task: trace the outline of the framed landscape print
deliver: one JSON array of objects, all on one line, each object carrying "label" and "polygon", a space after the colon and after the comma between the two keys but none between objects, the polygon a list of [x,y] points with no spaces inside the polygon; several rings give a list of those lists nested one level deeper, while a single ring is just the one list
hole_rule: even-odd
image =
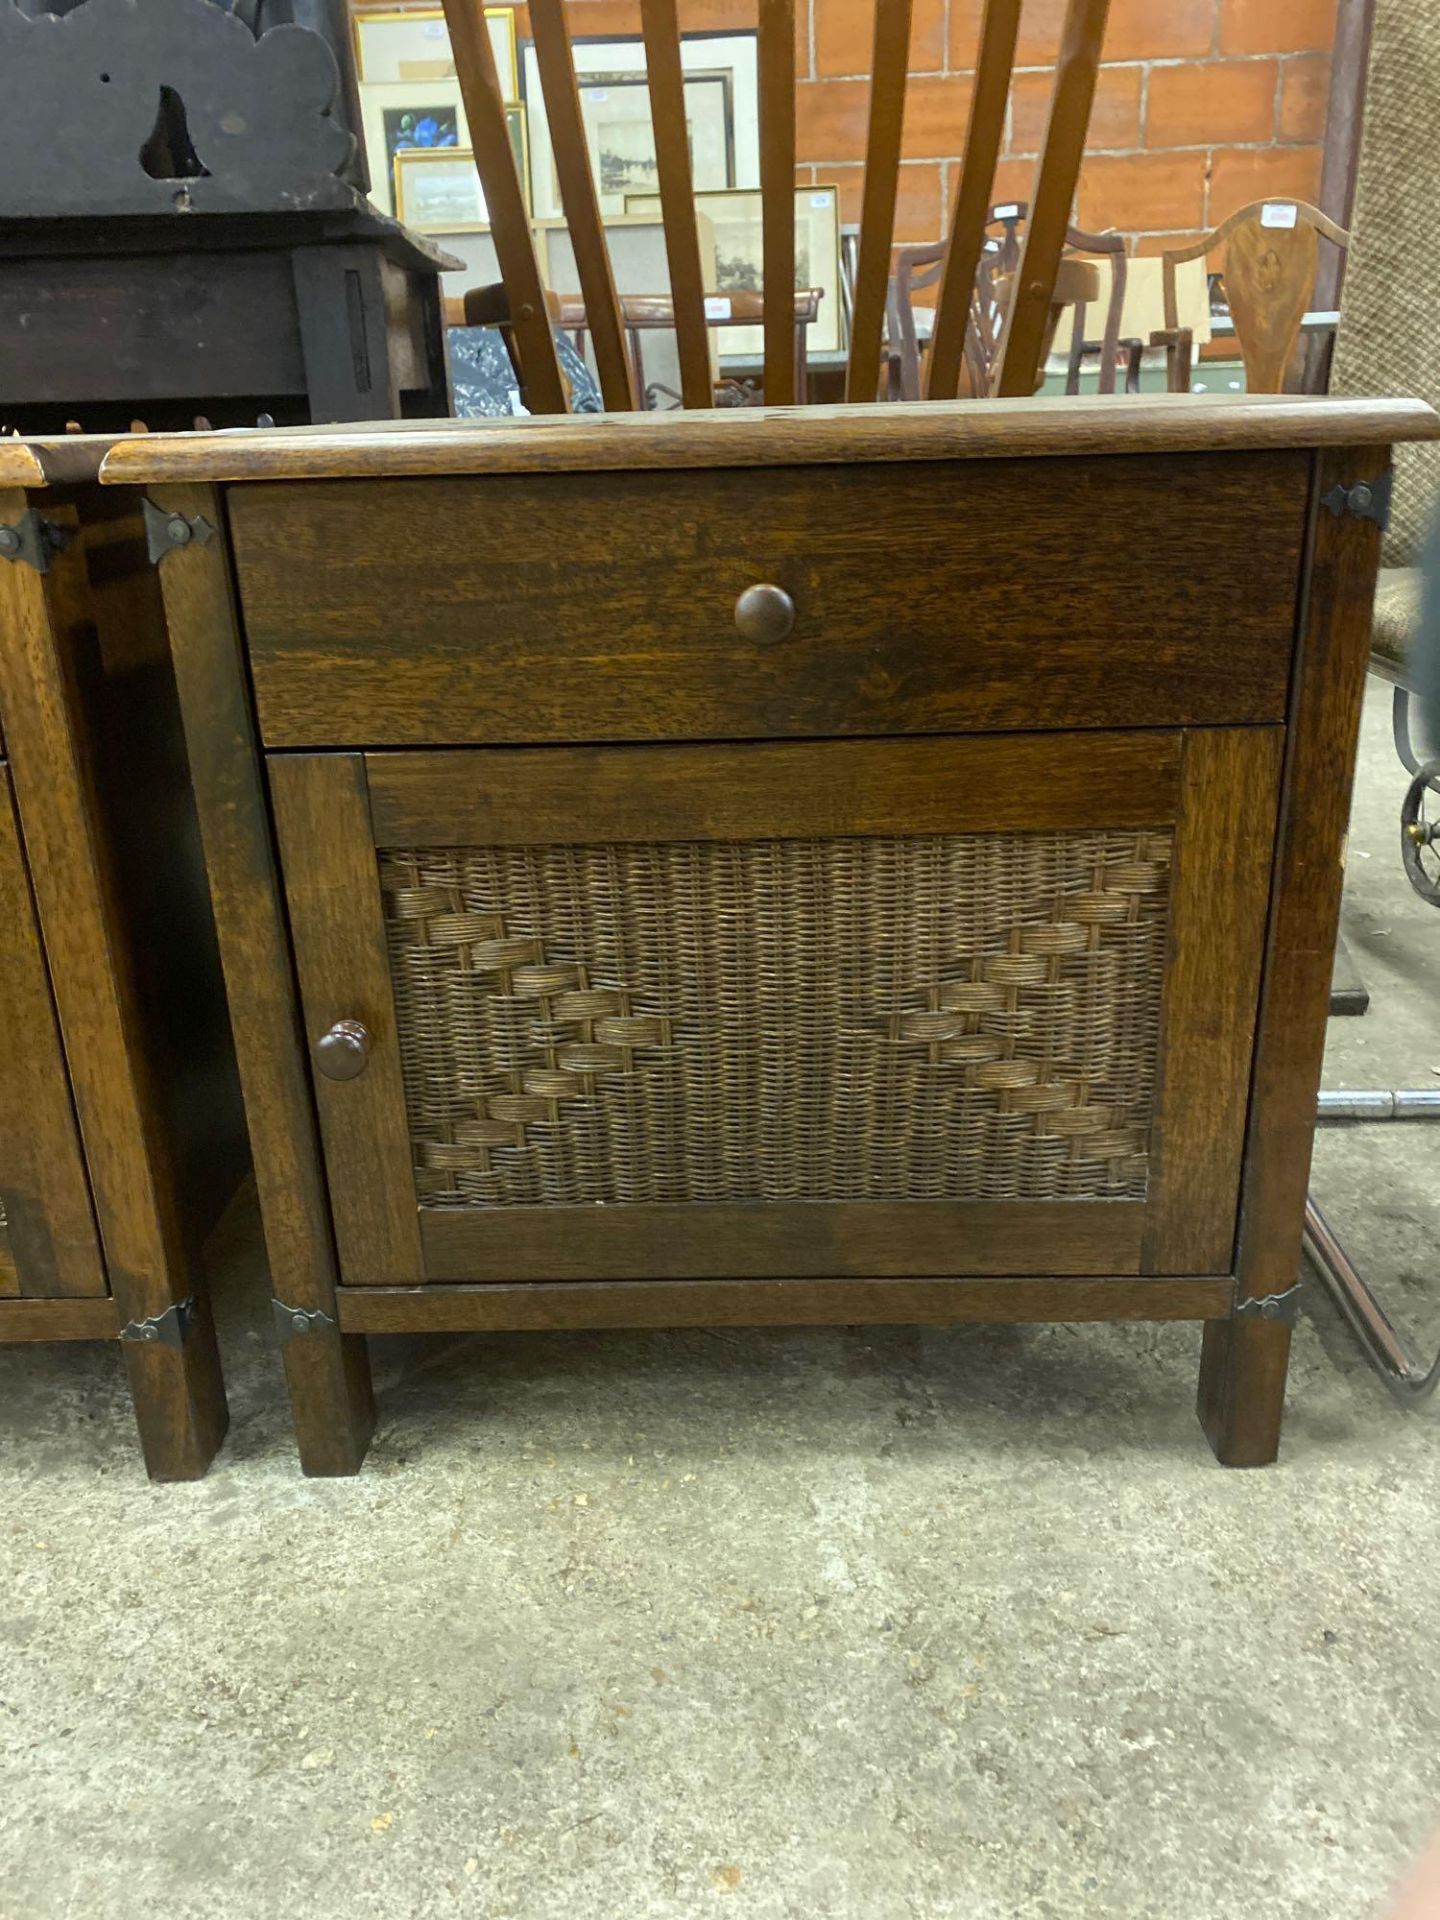
[{"label": "framed landscape print", "polygon": [[[807,339],[811,351],[837,351],[842,343],[841,287],[838,188],[830,184],[796,188],[796,288],[820,288],[823,296]],[[721,297],[728,292],[763,292],[763,203],[759,188],[695,193],[696,210],[711,221],[715,243],[715,271],[705,282],[707,291]],[[763,352],[763,333],[760,327],[726,328],[719,334],[722,355],[748,358]],[[659,194],[631,194],[626,199],[626,213],[652,216],[660,211]]]},{"label": "framed landscape print", "polygon": [[[430,148],[402,146],[393,154],[396,217],[405,225],[420,232],[449,234],[487,229],[489,225],[488,211],[472,150],[467,147]],[[518,173],[529,208],[528,165],[525,134],[525,109],[518,104],[507,108],[507,120]]]},{"label": "framed landscape print", "polygon": [[[438,7],[406,10],[359,7],[352,17],[358,77],[361,85],[443,81],[455,78],[455,67],[443,12]],[[518,63],[513,9],[509,7],[485,8],[485,17],[503,93],[508,101],[519,98]]]},{"label": "framed landscape print", "polygon": [[[603,214],[623,214],[627,194],[657,191],[658,175],[655,138],[647,81],[643,75],[589,76],[580,91],[582,117]],[[686,118],[693,176],[698,187],[723,188],[733,181],[732,88],[729,73],[687,75],[685,83]],[[558,204],[558,180],[550,185]]]},{"label": "framed landscape print", "polygon": [[[603,214],[622,215],[628,195],[657,189],[655,149],[643,44],[640,40],[580,41],[573,46],[582,113]],[[696,186],[706,190],[758,185],[758,133],[755,37],[752,33],[688,36],[680,44],[685,75],[686,117]],[[522,80],[530,121],[534,207],[537,217],[559,217],[562,209],[534,47],[527,42],[522,49]]]}]

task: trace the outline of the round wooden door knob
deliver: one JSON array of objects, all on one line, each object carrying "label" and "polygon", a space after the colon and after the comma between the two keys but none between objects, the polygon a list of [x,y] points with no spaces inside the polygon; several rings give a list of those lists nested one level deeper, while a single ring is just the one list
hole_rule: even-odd
[{"label": "round wooden door knob", "polygon": [[748,587],[738,598],[735,608],[735,624],[743,637],[757,644],[773,644],[788,636],[795,624],[795,605],[790,595],[778,585],[763,583]]},{"label": "round wooden door knob", "polygon": [[371,1036],[362,1023],[351,1019],[341,1019],[316,1041],[314,1050],[318,1068],[328,1078],[338,1081],[353,1080],[363,1073],[368,1065],[371,1047]]}]

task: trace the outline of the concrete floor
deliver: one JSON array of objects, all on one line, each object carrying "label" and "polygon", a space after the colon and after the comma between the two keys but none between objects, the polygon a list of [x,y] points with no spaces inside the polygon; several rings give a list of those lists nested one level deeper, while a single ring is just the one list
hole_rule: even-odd
[{"label": "concrete floor", "polygon": [[[234,1418],[231,1443],[203,1485],[154,1490],[143,1479],[114,1351],[34,1348],[0,1354],[0,1920],[478,1915],[494,1920],[688,1920],[694,1915],[1209,1920],[1368,1916],[1439,1818],[1440,1418],[1397,1411],[1314,1291],[1298,1332],[1284,1460],[1271,1472],[1227,1473],[1214,1466],[1191,1411],[1199,1333],[1190,1327],[734,1332],[387,1342],[376,1346],[383,1424],[362,1478],[309,1484],[295,1470],[253,1244],[242,1219],[217,1264]],[[1376,999],[1370,1016],[1332,1026],[1331,1083],[1428,1084],[1440,1073],[1440,1017],[1432,995],[1440,921],[1403,883],[1393,823],[1403,781],[1387,742],[1387,690],[1371,690],[1347,924]],[[1333,1217],[1417,1335],[1440,1340],[1439,1207],[1423,1129],[1389,1128],[1323,1136],[1315,1184]]]}]

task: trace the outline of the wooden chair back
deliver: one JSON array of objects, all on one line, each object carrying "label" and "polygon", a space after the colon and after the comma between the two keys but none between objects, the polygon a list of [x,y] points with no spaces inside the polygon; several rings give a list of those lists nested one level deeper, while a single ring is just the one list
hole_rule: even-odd
[{"label": "wooden chair back", "polygon": [[1151,340],[1166,347],[1170,390],[1189,393],[1193,368],[1193,342],[1190,331],[1179,326],[1176,268],[1227,243],[1221,271],[1229,307],[1245,368],[1248,392],[1281,393],[1316,279],[1320,236],[1344,251],[1350,235],[1318,209],[1300,200],[1255,201],[1237,210],[1211,232],[1186,247],[1161,254],[1165,328]]},{"label": "wooden chair back", "polygon": [[[1083,355],[1088,344],[1085,320],[1100,283],[1098,273],[1078,272],[1083,255],[1100,255],[1111,260],[1111,281],[1101,353],[1099,392],[1115,393],[1126,276],[1124,241],[1120,235],[1090,235],[1074,227],[1067,229],[1067,252],[1062,258],[1051,303],[1052,324],[1068,305],[1073,320],[1065,392],[1079,394]],[[897,256],[887,304],[888,398],[906,401],[920,400],[923,388],[923,360],[914,294],[932,285],[943,275],[947,249],[945,243],[901,249]],[[971,397],[983,397],[990,392],[1004,307],[1009,297],[1019,253],[1006,266],[1003,242],[983,250],[965,343],[961,391]]]},{"label": "wooden chair back", "polygon": [[[979,398],[991,391],[1011,288],[1021,260],[1023,230],[1030,208],[1022,201],[1005,203],[990,209],[976,271],[964,346],[962,389]],[[1115,393],[1122,316],[1127,285],[1126,252],[1121,234],[1093,234],[1069,225],[1065,233],[1065,270],[1058,276],[1051,300],[1052,323],[1067,303],[1074,313],[1066,383],[1067,395],[1079,393],[1081,366],[1087,341],[1085,321],[1095,290],[1093,277],[1074,271],[1077,257],[1099,256],[1110,260],[1110,290],[1101,345],[1100,393]],[[943,273],[948,247],[942,244],[904,249],[896,257],[887,322],[895,399],[914,400],[922,397],[922,361],[913,294],[933,284]]]},{"label": "wooden chair back", "polygon": [[[1051,301],[1087,130],[1109,0],[1067,0],[1049,121],[993,387],[1001,395],[1033,392],[1050,321]],[[511,334],[532,412],[564,412],[565,398],[537,259],[506,123],[505,104],[484,19],[484,0],[442,0],[510,313]],[[605,406],[621,410],[643,404],[633,379],[584,130],[564,0],[529,0],[529,16],[544,105]],[[793,404],[798,397],[795,343],[795,0],[756,0],[760,183],[763,213],[764,394],[768,404]],[[846,392],[849,400],[874,400],[877,394],[895,218],[913,0],[875,0],[868,130]],[[639,0],[684,406],[711,406],[712,383],[684,97],[678,0]],[[1021,0],[985,0],[973,97],[928,369],[929,397],[954,397],[1014,64]]]}]

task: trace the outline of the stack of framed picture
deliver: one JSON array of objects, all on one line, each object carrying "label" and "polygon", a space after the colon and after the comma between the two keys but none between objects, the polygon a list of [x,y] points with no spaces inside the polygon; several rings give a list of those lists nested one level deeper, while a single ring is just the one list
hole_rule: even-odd
[{"label": "stack of framed picture", "polygon": [[[474,232],[488,228],[487,211],[475,164],[443,11],[438,7],[361,6],[353,8],[352,20],[364,135],[371,176],[371,198],[382,209],[418,231],[434,234]],[[530,176],[526,106],[520,98],[518,52],[513,8],[495,7],[484,10],[495,59],[507,100],[507,111],[521,182],[528,197]]]},{"label": "stack of framed picture", "polygon": [[[460,293],[490,261],[487,211],[474,163],[443,12],[431,4],[403,8],[354,0],[354,31],[366,143],[376,203],[411,227],[434,236],[468,261],[451,292]],[[707,290],[718,302],[733,291],[760,291],[762,250],[756,33],[752,30],[685,35],[681,48],[691,160],[698,210],[714,229],[715,246]],[[659,220],[657,161],[643,41],[637,37],[575,39],[573,49],[583,122],[621,290],[664,292],[669,278],[657,268],[655,286],[636,287],[633,270],[651,251],[634,230]],[[514,9],[500,5],[484,10],[509,111],[515,155],[544,270],[563,211],[534,46],[516,38]],[[819,184],[797,189],[796,286],[820,288],[823,297],[807,343],[813,353],[834,352],[844,345],[837,187]],[[749,359],[760,352],[760,329],[725,327],[717,344],[724,359]]]}]

